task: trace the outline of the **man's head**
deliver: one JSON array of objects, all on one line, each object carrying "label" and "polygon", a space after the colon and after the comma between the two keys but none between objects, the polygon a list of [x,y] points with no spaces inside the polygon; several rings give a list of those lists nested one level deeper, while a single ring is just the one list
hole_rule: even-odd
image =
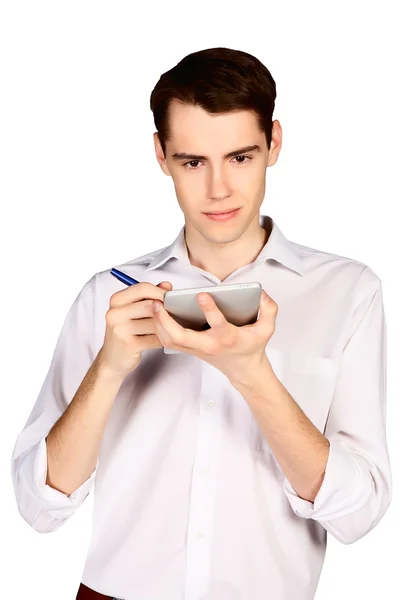
[{"label": "man's head", "polygon": [[[164,173],[172,177],[178,201],[185,217],[186,227],[193,228],[205,239],[215,243],[231,242],[239,238],[250,225],[258,227],[258,218],[265,191],[266,168],[276,162],[281,146],[281,128],[278,120],[272,121],[276,95],[275,83],[269,71],[258,59],[244,52],[225,48],[213,48],[188,55],[169,71],[163,74],[152,92],[150,102],[157,131],[154,135],[154,140],[157,159]],[[225,222],[210,219],[203,213],[221,211],[233,208],[242,208],[236,217]]]}]

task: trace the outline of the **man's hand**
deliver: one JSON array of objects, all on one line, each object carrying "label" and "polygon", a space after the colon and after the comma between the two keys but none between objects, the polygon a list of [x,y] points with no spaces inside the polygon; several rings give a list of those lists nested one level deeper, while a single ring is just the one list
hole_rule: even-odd
[{"label": "man's hand", "polygon": [[191,354],[205,361],[218,369],[227,376],[231,383],[238,382],[246,383],[251,377],[251,373],[270,365],[264,349],[275,330],[275,323],[278,310],[277,304],[262,289],[259,318],[255,323],[239,327],[229,323],[218,308],[211,295],[205,292],[197,294],[197,299],[210,327],[208,330],[199,332],[181,326],[172,318],[164,308],[162,302],[153,301],[153,310],[157,304],[160,310],[154,313],[155,328],[157,336],[165,347]]}]

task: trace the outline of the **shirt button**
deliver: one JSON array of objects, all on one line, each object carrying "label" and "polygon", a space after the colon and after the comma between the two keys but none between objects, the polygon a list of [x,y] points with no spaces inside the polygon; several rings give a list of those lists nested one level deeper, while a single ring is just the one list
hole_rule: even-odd
[{"label": "shirt button", "polygon": [[196,533],[196,537],[199,538],[199,539],[204,537],[204,533],[201,531],[197,531]]},{"label": "shirt button", "polygon": [[208,403],[208,405],[212,407],[213,406],[215,405],[215,401],[213,400],[209,400]]},{"label": "shirt button", "polygon": [[202,474],[207,475],[209,474],[210,470],[210,468],[208,467],[203,467],[199,469]]}]

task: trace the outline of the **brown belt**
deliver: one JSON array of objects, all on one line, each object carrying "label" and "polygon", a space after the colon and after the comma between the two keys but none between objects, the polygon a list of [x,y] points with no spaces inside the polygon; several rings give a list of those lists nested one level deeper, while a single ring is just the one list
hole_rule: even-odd
[{"label": "brown belt", "polygon": [[77,593],[76,600],[112,600],[114,596],[110,596],[102,594],[93,590],[82,583],[81,583]]}]

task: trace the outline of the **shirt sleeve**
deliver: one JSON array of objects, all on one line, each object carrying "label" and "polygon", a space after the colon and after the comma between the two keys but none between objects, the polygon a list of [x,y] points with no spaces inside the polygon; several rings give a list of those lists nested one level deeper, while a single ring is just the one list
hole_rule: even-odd
[{"label": "shirt sleeve", "polygon": [[75,512],[90,492],[95,479],[98,463],[89,478],[70,495],[65,494],[46,484],[47,468],[47,450],[46,437],[53,426],[65,411],[68,405],[72,400],[89,368],[95,359],[94,340],[94,289],[96,274],[83,287],[69,309],[57,341],[50,366],[39,394],[29,417],[14,446],[11,462],[11,473],[18,509],[24,520],[36,530],[42,532],[55,531]]},{"label": "shirt sleeve", "polygon": [[392,497],[392,482],[386,435],[386,404],[387,334],[381,282],[369,267],[365,267],[368,282],[352,318],[352,332],[343,350],[337,381],[324,433],[330,443],[329,454],[323,482],[313,503],[299,497],[286,477],[284,481],[284,491],[294,512],[299,516],[316,520],[339,541],[345,544],[351,544],[365,535],[378,524],[390,505]]}]

